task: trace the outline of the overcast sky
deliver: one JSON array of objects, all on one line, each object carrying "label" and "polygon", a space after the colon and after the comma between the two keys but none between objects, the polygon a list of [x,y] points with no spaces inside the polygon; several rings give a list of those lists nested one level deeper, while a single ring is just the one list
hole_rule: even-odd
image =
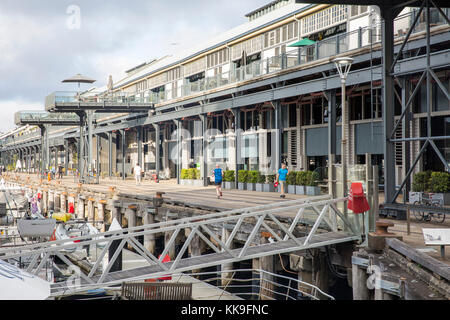
[{"label": "overcast sky", "polygon": [[55,0],[0,0],[0,132],[15,128],[13,116],[17,110],[43,110],[46,95],[54,91],[63,90],[71,91],[76,89],[76,84],[62,84],[61,80],[79,73],[98,80],[94,85],[99,87],[105,85],[110,74],[116,82],[125,76],[124,71],[143,62],[172,53],[192,43],[198,43],[245,22],[245,14],[271,1],[269,0],[193,0],[189,1],[175,0],[83,0],[77,1]]}]

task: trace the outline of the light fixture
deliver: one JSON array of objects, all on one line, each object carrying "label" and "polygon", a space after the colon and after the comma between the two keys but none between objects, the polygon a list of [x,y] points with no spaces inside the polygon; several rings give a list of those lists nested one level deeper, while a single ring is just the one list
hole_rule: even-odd
[{"label": "light fixture", "polygon": [[334,62],[340,76],[342,82],[345,82],[349,72],[354,59],[349,57],[338,57],[340,58],[336,58],[332,61]]}]

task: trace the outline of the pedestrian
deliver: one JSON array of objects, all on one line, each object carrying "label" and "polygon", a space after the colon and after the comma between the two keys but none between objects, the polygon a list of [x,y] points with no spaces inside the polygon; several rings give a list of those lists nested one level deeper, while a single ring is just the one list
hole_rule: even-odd
[{"label": "pedestrian", "polygon": [[54,166],[52,166],[51,169],[51,178],[54,179],[55,179],[55,177],[56,171]]},{"label": "pedestrian", "polygon": [[142,171],[140,166],[138,162],[135,167],[133,169],[134,174],[136,182],[136,185],[140,185],[141,181],[141,171]]},{"label": "pedestrian", "polygon": [[282,165],[282,168],[278,170],[277,179],[278,182],[281,187],[281,193],[280,197],[282,198],[286,198],[285,197],[286,179],[287,175],[289,172],[290,171],[286,168],[286,164],[284,162]]},{"label": "pedestrian", "polygon": [[216,189],[217,198],[220,199],[222,196],[222,187],[223,174],[222,170],[219,166],[219,164],[216,164],[216,168],[214,169],[213,173]]}]

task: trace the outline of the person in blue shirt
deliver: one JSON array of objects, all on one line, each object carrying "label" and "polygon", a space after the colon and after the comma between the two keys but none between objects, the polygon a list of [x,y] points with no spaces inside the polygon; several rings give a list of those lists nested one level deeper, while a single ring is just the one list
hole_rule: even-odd
[{"label": "person in blue shirt", "polygon": [[222,196],[222,189],[221,187],[223,178],[223,174],[222,170],[219,166],[219,164],[216,164],[216,167],[213,172],[214,180],[216,188],[217,197],[219,200]]},{"label": "person in blue shirt", "polygon": [[283,198],[285,198],[286,180],[287,175],[289,172],[290,171],[286,168],[286,164],[282,163],[282,168],[278,170],[277,179],[278,182],[281,187],[281,193],[280,197]]}]

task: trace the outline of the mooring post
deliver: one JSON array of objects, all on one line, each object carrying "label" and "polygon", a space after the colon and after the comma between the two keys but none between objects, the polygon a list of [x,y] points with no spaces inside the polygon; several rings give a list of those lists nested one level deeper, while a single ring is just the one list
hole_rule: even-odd
[{"label": "mooring post", "polygon": [[54,211],[56,212],[60,212],[61,207],[60,202],[61,204],[60,199],[60,195],[59,193],[55,191],[54,194]]},{"label": "mooring post", "polygon": [[48,212],[53,211],[54,211],[54,192],[50,190],[48,192],[48,201],[47,210]]},{"label": "mooring post", "polygon": [[106,200],[102,200],[102,199],[97,201],[97,213],[98,215],[96,220],[101,223],[101,232],[105,232],[106,231],[105,224],[105,208]]},{"label": "mooring post", "polygon": [[[131,205],[125,210],[125,214],[128,222],[128,228],[131,228],[136,226],[136,206],[132,205]],[[134,248],[129,244],[127,245],[129,250],[131,250]]]},{"label": "mooring post", "polygon": [[[144,235],[144,246],[150,253],[154,254],[155,248],[155,234],[146,234],[148,235]],[[144,225],[153,224],[154,222],[154,217],[155,209],[147,209],[149,210],[143,212],[143,223]]]},{"label": "mooring post", "polygon": [[85,211],[84,203],[84,199],[79,195],[77,203],[77,218],[80,219],[84,219],[84,209]]},{"label": "mooring post", "polygon": [[[233,266],[233,262],[229,263],[221,264],[221,280],[222,286],[226,286],[231,282]],[[230,236],[230,231],[228,231],[224,226],[222,229],[222,242],[226,244],[226,242]],[[230,244],[230,249],[232,249],[233,248],[232,241]],[[232,270],[229,272],[224,272],[224,271]],[[222,247],[222,252],[225,251]]]},{"label": "mooring post", "polygon": [[[274,280],[272,275],[270,275],[274,273],[274,255],[262,257],[258,260],[260,260],[260,269],[264,272],[262,272],[261,276],[261,280],[260,299],[262,300],[266,300],[274,298],[274,289],[273,284]],[[265,235],[261,235],[261,244],[269,243]],[[267,271],[267,273],[263,271]]]},{"label": "mooring post", "polygon": [[67,203],[66,205],[67,197],[67,192],[65,191],[63,191],[60,196],[60,208],[61,212],[62,212],[66,213],[67,211]]},{"label": "mooring post", "polygon": [[367,282],[368,276],[366,270],[362,268],[355,264],[352,264],[352,284],[353,296],[353,300],[368,300],[369,298],[369,290],[367,286]]},{"label": "mooring post", "polygon": [[87,199],[87,204],[88,222],[92,223],[93,224],[95,220],[94,211],[94,200],[96,199],[90,198]]}]

